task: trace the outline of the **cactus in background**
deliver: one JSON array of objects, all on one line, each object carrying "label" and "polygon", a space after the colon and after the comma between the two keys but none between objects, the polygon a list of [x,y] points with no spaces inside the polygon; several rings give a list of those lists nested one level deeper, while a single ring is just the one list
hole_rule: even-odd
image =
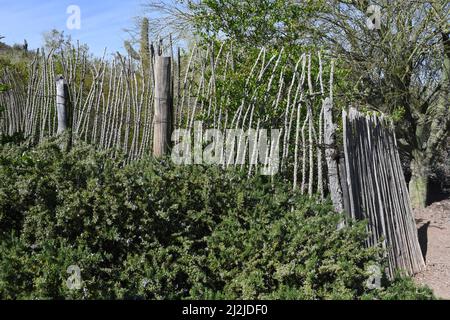
[{"label": "cactus in background", "polygon": [[145,71],[146,73],[150,68],[150,59],[151,61],[150,53],[149,32],[149,19],[145,17],[142,19],[141,26],[141,30],[140,51],[140,55],[142,60],[142,64]]},{"label": "cactus in background", "polygon": [[133,48],[132,44],[128,41],[124,41],[124,46],[126,50],[131,57],[136,60],[141,60],[143,68],[146,72],[150,69],[151,55],[151,51],[149,37],[149,19],[145,17],[141,20],[140,42],[140,46],[138,51]]}]

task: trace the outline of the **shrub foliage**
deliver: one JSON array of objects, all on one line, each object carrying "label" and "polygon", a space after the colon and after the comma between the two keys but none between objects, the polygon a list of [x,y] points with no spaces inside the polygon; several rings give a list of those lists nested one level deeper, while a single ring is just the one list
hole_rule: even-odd
[{"label": "shrub foliage", "polygon": [[[393,283],[384,282],[382,289],[372,290],[367,287],[367,266],[380,262],[381,251],[377,248],[367,249],[364,245],[366,236],[364,223],[353,223],[339,231],[336,226],[342,217],[332,212],[332,207],[294,193],[283,181],[261,176],[249,178],[243,173],[211,166],[176,166],[166,159],[158,161],[147,159],[126,165],[120,156],[112,157],[112,152],[98,152],[87,146],[79,146],[68,153],[62,153],[55,141],[32,149],[9,144],[2,145],[0,152],[0,298],[9,299],[268,299],[319,299],[428,298],[433,297],[427,288],[418,288],[407,279],[400,279]],[[67,286],[67,268],[73,264],[81,267],[82,289],[70,290]]]}]

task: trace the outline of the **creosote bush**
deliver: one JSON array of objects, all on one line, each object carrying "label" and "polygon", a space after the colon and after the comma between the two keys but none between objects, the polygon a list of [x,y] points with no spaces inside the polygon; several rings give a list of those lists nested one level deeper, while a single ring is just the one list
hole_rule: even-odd
[{"label": "creosote bush", "polygon": [[[88,146],[78,146],[68,153],[60,152],[57,140],[33,148],[4,144],[0,151],[0,298],[5,299],[287,299],[360,299],[433,298],[428,289],[416,287],[409,279],[400,278],[391,284],[385,280],[381,289],[369,289],[366,284],[368,278],[367,267],[374,264],[382,264],[380,248],[365,248],[365,223],[349,223],[345,229],[337,230],[336,226],[343,217],[333,212],[330,204],[322,204],[291,191],[290,185],[269,177],[259,176],[248,179],[245,174],[212,166],[175,166],[168,160],[143,160],[126,165],[120,156],[112,157],[112,152],[98,152]],[[67,267],[77,265],[81,268],[82,287],[78,291],[67,288]]]}]

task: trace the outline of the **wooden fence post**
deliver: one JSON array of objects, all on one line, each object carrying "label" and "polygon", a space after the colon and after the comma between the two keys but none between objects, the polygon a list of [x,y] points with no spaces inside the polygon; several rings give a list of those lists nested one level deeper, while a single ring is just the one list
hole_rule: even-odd
[{"label": "wooden fence post", "polygon": [[155,81],[155,97],[154,124],[153,147],[153,155],[156,157],[161,157],[168,154],[170,148],[172,125],[172,105],[171,74],[171,58],[169,57],[155,56],[155,63],[154,73]]},{"label": "wooden fence post", "polygon": [[66,149],[68,152],[72,145],[72,129],[71,122],[72,120],[70,106],[69,95],[67,83],[62,75],[58,75],[56,79],[56,102],[58,123],[57,132],[57,136],[69,133],[61,147]]},{"label": "wooden fence post", "polygon": [[56,81],[56,99],[57,111],[58,123],[57,134],[59,135],[63,133],[67,130],[68,126],[68,114],[67,105],[66,86],[66,82],[62,75],[58,75]]}]

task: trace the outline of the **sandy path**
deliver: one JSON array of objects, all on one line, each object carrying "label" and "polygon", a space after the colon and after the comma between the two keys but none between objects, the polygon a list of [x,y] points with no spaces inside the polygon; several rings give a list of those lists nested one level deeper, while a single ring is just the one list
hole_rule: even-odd
[{"label": "sandy path", "polygon": [[439,202],[435,203],[424,209],[416,211],[415,215],[421,247],[424,254],[427,266],[425,270],[415,276],[416,282],[428,285],[434,292],[437,297],[450,300],[450,199]]}]

